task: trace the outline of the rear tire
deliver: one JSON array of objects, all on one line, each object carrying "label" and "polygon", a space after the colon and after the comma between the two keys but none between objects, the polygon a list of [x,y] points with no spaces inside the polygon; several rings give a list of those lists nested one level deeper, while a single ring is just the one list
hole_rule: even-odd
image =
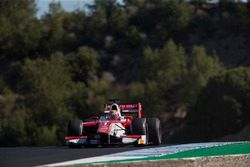
[{"label": "rear tire", "polygon": [[147,118],[148,132],[148,139],[149,143],[152,143],[154,145],[160,145],[161,143],[161,131],[160,120],[157,118]]}]

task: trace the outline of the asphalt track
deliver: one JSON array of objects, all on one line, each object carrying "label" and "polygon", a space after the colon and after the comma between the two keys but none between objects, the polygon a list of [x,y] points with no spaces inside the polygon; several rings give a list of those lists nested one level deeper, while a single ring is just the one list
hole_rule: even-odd
[{"label": "asphalt track", "polygon": [[4,147],[0,148],[0,167],[13,167],[11,166],[20,167],[24,167],[35,166],[65,161],[91,157],[120,152],[133,150],[137,149],[150,148],[150,146],[142,147],[135,147],[131,146],[117,147],[117,146],[106,148],[89,148],[71,149],[65,146],[61,146],[63,147]]}]

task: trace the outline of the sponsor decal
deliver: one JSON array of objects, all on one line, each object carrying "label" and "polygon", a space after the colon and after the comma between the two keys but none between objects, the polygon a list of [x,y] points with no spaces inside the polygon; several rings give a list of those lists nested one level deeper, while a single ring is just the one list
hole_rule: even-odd
[{"label": "sponsor decal", "polygon": [[139,139],[138,142],[138,144],[145,144],[145,141],[143,139]]}]

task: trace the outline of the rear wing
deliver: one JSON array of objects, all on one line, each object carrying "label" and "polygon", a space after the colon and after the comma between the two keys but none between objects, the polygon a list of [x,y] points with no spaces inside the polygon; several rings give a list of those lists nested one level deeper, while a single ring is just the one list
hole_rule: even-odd
[{"label": "rear wing", "polygon": [[[140,103],[136,103],[134,104],[118,104],[119,107],[121,111],[121,115],[126,114],[131,114],[129,113],[133,114],[137,113],[137,117],[140,118],[142,118],[142,104]],[[104,113],[108,113],[111,109],[112,104],[105,104],[104,109]]]}]

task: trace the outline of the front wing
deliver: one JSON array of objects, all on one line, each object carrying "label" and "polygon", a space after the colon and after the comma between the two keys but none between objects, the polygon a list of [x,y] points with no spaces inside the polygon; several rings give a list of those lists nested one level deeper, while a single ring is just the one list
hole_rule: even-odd
[{"label": "front wing", "polygon": [[[101,144],[101,142],[97,134],[95,137],[83,136],[66,136],[65,139],[67,145],[71,144],[78,145],[96,145]],[[131,144],[142,145],[146,145],[148,142],[146,136],[147,135],[125,135],[120,137],[121,144]],[[114,143],[109,143],[112,144]]]}]

